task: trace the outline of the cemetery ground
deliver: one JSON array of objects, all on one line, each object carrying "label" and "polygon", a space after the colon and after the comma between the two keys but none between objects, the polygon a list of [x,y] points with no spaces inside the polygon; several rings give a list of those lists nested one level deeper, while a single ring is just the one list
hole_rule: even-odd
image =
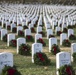
[{"label": "cemetery ground", "polygon": [[[43,52],[47,54],[47,55],[50,59],[51,61],[51,65],[47,66],[39,66],[32,63],[31,58],[32,60],[31,56],[24,56],[17,54],[16,48],[10,47],[7,46],[7,43],[4,42],[0,40],[0,52],[9,52],[13,53],[14,57],[14,64],[21,73],[23,75],[56,75],[56,59],[55,55],[52,55],[49,51],[49,41],[48,43],[49,40],[45,37],[43,37],[43,38],[46,43],[46,47],[43,47]],[[60,46],[59,42],[60,44],[60,37],[58,37],[55,35],[57,37],[58,41],[58,46],[60,47],[61,51],[70,52],[71,52],[71,47],[66,47]],[[73,66],[76,72],[76,67],[75,63],[72,63]],[[72,40],[72,42],[70,39],[71,43],[75,43],[76,41],[76,40]],[[76,28],[74,28],[74,32],[76,36]],[[28,42],[30,43],[26,42],[29,44],[31,45],[29,46],[32,46],[32,42]],[[32,33],[33,37],[35,36],[35,33]],[[45,32],[45,28],[44,26],[44,30]]]}]

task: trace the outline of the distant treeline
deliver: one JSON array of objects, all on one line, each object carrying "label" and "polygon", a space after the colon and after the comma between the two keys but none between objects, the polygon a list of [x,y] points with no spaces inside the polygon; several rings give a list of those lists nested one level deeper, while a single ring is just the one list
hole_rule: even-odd
[{"label": "distant treeline", "polygon": [[14,3],[23,3],[23,4],[27,3],[31,3],[36,4],[34,3],[45,4],[57,4],[70,5],[76,5],[76,0],[0,0],[2,2],[6,1],[4,2]]}]

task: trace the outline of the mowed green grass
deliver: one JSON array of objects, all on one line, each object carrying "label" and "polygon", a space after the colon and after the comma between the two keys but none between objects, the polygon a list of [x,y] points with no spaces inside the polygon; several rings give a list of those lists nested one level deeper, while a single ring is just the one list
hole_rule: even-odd
[{"label": "mowed green grass", "polygon": [[[16,65],[18,69],[22,74],[23,75],[43,75],[41,74],[47,75],[52,73],[52,75],[55,75],[55,61],[53,61],[51,65],[47,66],[39,66],[32,63],[31,62],[31,57],[27,57],[19,55],[14,54],[16,55],[13,56],[17,58],[14,58],[15,63],[14,64]],[[17,60],[17,61],[16,62],[16,60]]]},{"label": "mowed green grass", "polygon": [[[32,60],[31,56],[23,56],[16,53],[16,48],[11,47],[7,47],[7,43],[6,43],[2,41],[0,41],[0,52],[12,52],[14,57],[14,64],[21,73],[23,75],[56,75],[56,58],[54,54],[53,56],[50,52],[49,54],[49,46],[48,41],[50,41],[45,38],[47,37],[43,37],[43,38],[47,45],[45,46],[47,47],[43,47],[43,52],[45,52],[48,57],[51,61],[51,65],[47,66],[42,66],[34,65],[36,64],[32,63],[31,58]],[[69,47],[64,47],[59,45],[60,41],[59,37],[57,37],[58,39],[58,44],[61,50],[62,51],[71,52],[71,48]],[[72,63],[73,66],[76,71],[76,67],[75,63]],[[74,33],[76,36],[76,30],[74,27]],[[27,43],[31,45],[29,46],[32,46],[32,43],[31,42]],[[74,41],[70,41],[76,43],[76,40],[72,40]]]}]

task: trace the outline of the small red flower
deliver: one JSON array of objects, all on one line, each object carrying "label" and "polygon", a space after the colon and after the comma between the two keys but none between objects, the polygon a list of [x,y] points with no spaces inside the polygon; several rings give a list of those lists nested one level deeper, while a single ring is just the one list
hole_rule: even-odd
[{"label": "small red flower", "polygon": [[15,22],[13,23],[17,24],[17,22]]},{"label": "small red flower", "polygon": [[44,61],[43,55],[40,53],[38,53],[38,57],[39,57],[41,61]]},{"label": "small red flower", "polygon": [[9,24],[7,27],[8,31],[11,27]]},{"label": "small red flower", "polygon": [[54,37],[56,36],[53,35],[49,35],[49,38]]},{"label": "small red flower", "polygon": [[53,48],[54,50],[54,54],[56,54],[57,47],[56,49],[55,45]]},{"label": "small red flower", "polygon": [[69,66],[68,68],[67,66],[66,71],[68,75],[72,75],[72,72]]},{"label": "small red flower", "polygon": [[74,37],[74,35],[72,34],[69,36]]},{"label": "small red flower", "polygon": [[69,40],[66,40],[66,42],[69,42]]},{"label": "small red flower", "polygon": [[15,32],[17,28],[15,26],[14,28]]},{"label": "small red flower", "polygon": [[63,32],[59,31],[59,35],[60,34]]},{"label": "small red flower", "polygon": [[11,41],[14,46],[16,47],[17,43],[17,41],[15,40],[13,40]]},{"label": "small red flower", "polygon": [[34,28],[31,28],[32,31],[34,31]]},{"label": "small red flower", "polygon": [[17,28],[15,27],[13,27],[12,30],[12,32],[15,32],[13,33],[17,32]]},{"label": "small red flower", "polygon": [[40,41],[43,45],[44,42],[42,38],[39,38]]},{"label": "small red flower", "polygon": [[14,75],[15,71],[14,69],[10,69],[7,71],[8,75]]},{"label": "small red flower", "polygon": [[6,26],[9,28],[10,28],[10,25]]},{"label": "small red flower", "polygon": [[22,34],[22,31],[20,31],[20,34]]},{"label": "small red flower", "polygon": [[67,30],[68,29],[64,28],[64,32],[67,32]]},{"label": "small red flower", "polygon": [[25,33],[21,30],[19,30],[18,33],[19,35],[23,35]]},{"label": "small red flower", "polygon": [[22,26],[20,23],[18,26]]},{"label": "small red flower", "polygon": [[27,38],[30,39],[31,37],[32,36],[28,35]]}]

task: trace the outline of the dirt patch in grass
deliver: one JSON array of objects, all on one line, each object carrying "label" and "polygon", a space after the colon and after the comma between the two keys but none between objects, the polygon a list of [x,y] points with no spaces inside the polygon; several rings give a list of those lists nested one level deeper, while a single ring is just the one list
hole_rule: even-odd
[{"label": "dirt patch in grass", "polygon": [[2,52],[6,52],[15,53],[15,51],[11,49],[0,49],[0,54]]},{"label": "dirt patch in grass", "polygon": [[67,52],[71,52],[71,48],[67,47],[63,47],[59,49],[61,49],[61,51]]}]

